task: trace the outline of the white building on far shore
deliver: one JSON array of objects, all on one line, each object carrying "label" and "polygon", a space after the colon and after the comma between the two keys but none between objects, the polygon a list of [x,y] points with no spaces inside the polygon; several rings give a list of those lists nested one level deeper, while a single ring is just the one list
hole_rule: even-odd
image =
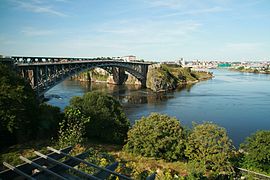
[{"label": "white building on far shore", "polygon": [[136,60],[136,56],[132,55],[127,55],[129,56],[124,56],[120,58],[123,59],[125,61],[135,61]]}]

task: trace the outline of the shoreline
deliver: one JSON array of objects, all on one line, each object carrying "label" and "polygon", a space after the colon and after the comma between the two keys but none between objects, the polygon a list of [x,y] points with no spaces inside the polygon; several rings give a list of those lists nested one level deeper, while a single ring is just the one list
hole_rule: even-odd
[{"label": "shoreline", "polygon": [[241,70],[233,68],[229,68],[230,71],[238,72],[245,73],[260,74],[270,74],[270,72],[260,71],[257,70],[256,72],[256,69],[247,69]]}]

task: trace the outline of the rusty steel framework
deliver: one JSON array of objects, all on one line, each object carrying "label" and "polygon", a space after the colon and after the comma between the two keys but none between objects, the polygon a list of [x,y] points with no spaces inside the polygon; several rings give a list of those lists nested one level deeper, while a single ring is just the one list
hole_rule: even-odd
[{"label": "rusty steel framework", "polygon": [[84,71],[98,67],[100,67],[112,71],[114,77],[117,77],[116,84],[122,84],[124,81],[125,71],[129,73],[138,79],[145,88],[146,82],[148,67],[151,63],[139,62],[126,62],[122,60],[115,60],[108,58],[99,59],[99,58],[94,59],[86,58],[68,58],[28,57],[11,57],[13,61],[16,66],[17,70],[30,84],[37,94],[39,96],[43,96],[45,92],[53,87],[67,78]]}]

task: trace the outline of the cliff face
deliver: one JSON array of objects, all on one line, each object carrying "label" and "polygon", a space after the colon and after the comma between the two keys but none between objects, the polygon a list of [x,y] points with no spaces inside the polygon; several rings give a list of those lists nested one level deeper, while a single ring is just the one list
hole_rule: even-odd
[{"label": "cliff face", "polygon": [[141,83],[138,79],[133,76],[129,74],[128,75],[127,73],[128,77],[125,83],[126,84],[130,84],[141,85]]},{"label": "cliff face", "polygon": [[[192,71],[188,68],[183,68],[179,66],[165,65],[160,65],[157,64],[149,66],[148,71],[146,85],[147,87],[155,92],[169,91],[175,89],[179,86],[196,83],[198,81],[212,78],[212,74],[205,72],[200,72]],[[88,81],[90,80],[96,82],[104,82],[108,83],[115,84],[115,82],[112,75],[102,69],[95,69],[90,72],[85,72],[78,75],[77,78],[82,81]],[[127,78],[124,84],[141,84],[141,82],[131,75],[126,72]]]},{"label": "cliff face", "polygon": [[156,92],[167,91],[175,89],[179,86],[181,86],[198,82],[199,80],[208,79],[212,77],[212,74],[205,72],[198,72],[192,71],[188,68],[183,68],[179,66],[159,65],[153,65],[149,67],[146,84],[148,88]]},{"label": "cliff face", "polygon": [[156,92],[171,90],[175,89],[177,86],[177,80],[174,75],[173,75],[168,71],[161,66],[157,65],[151,65],[150,67],[149,65],[148,71],[146,84],[147,88],[148,88]]},{"label": "cliff face", "polygon": [[107,82],[107,79],[109,79],[110,74],[106,71],[100,68],[96,68],[91,70],[86,71],[74,76],[73,78],[78,80],[80,81],[84,81],[101,82]]}]

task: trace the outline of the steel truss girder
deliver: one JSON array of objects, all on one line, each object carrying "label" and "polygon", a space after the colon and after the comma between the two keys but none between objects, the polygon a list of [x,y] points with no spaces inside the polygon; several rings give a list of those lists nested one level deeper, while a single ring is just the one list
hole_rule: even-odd
[{"label": "steel truss girder", "polygon": [[57,84],[61,82],[67,78],[84,71],[88,69],[92,69],[98,67],[115,67],[122,68],[131,74],[143,83],[146,83],[146,79],[147,75],[148,67],[149,64],[143,63],[137,63],[117,61],[85,61],[81,62],[75,62],[53,63],[43,63],[21,64],[16,64],[23,77],[28,80],[30,84],[39,96],[41,96],[47,91]]}]

